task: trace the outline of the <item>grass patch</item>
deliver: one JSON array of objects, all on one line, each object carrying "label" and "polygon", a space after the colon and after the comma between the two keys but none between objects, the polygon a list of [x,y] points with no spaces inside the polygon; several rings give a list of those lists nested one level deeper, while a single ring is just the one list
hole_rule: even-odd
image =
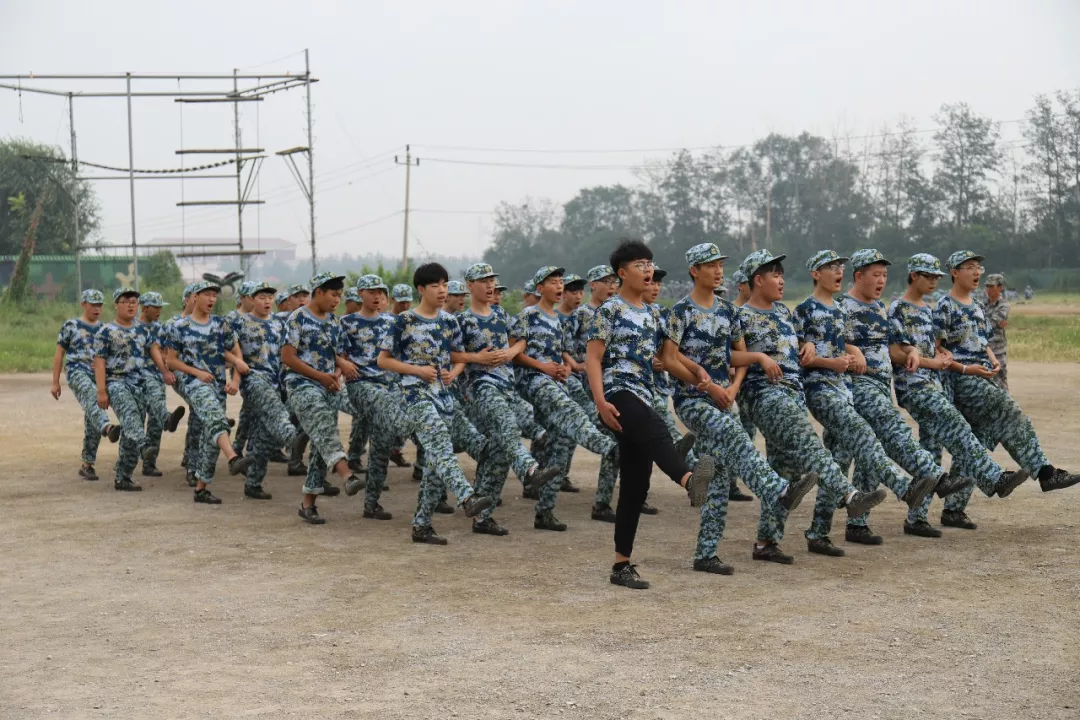
[{"label": "grass patch", "polygon": [[50,371],[60,325],[67,319],[81,314],[81,307],[75,304],[57,303],[46,303],[36,306],[33,310],[5,305],[0,305],[0,356],[0,373]]},{"label": "grass patch", "polygon": [[1008,359],[1041,362],[1080,362],[1080,314],[1068,315],[1042,316],[1012,314],[1007,330],[1008,340]]}]

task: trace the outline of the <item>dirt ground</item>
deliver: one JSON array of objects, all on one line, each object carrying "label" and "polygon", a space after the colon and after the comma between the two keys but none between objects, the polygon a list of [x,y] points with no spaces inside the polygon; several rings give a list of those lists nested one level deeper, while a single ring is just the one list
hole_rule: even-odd
[{"label": "dirt ground", "polygon": [[[730,578],[690,571],[697,516],[671,482],[653,477],[660,516],[643,518],[635,560],[654,588],[638,593],[608,584],[612,527],[588,519],[598,462],[580,449],[572,478],[585,492],[561,496],[557,514],[571,526],[562,535],[532,530],[529,504],[514,485],[496,516],[513,531],[505,538],[472,535],[461,512],[435,522],[449,547],[413,546],[407,534],[416,488],[405,469],[392,470],[385,504],[396,516],[390,523],[360,519],[360,499],[342,496],[321,502],[327,526],[306,526],[295,516],[301,482],[272,465],[269,503],[243,499],[241,482],[219,471],[220,507],[194,506],[179,463],[183,431],[166,438],[160,462],[165,478],[141,478],[142,494],[115,493],[110,484],[116,446],[102,445],[97,484],[77,479],[82,417],[69,391],[56,403],[48,395],[48,376],[0,376],[0,502],[6,510],[0,537],[0,718],[186,718],[190,717],[499,718],[1080,718],[1080,562],[1077,551],[1080,487],[1045,496],[1030,481],[1006,501],[976,496],[970,509],[978,531],[948,530],[939,541],[902,535],[903,505],[892,499],[874,514],[873,528],[887,539],[882,547],[848,546],[846,559],[808,555],[802,538],[813,502],[803,503],[790,522],[785,548],[797,557],[792,567],[750,561],[758,503],[734,504],[720,555],[737,569]],[[1080,469],[1080,366],[1016,364],[1009,371],[1015,394],[1032,417],[1054,462]]]}]

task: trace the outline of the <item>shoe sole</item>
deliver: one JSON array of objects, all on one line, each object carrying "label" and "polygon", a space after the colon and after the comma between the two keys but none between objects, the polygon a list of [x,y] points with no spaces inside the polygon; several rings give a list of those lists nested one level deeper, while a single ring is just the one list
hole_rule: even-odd
[{"label": "shoe sole", "polygon": [[122,487],[118,487],[114,485],[114,490],[122,492],[142,492],[142,486]]},{"label": "shoe sole", "polygon": [[559,467],[550,467],[542,470],[538,470],[522,484],[526,492],[538,492],[543,487],[554,480],[560,473]]},{"label": "shoe sole", "polygon": [[849,536],[845,534],[845,541],[849,543],[860,544],[870,546],[879,546],[884,544],[884,539],[880,536],[873,536],[868,537],[862,536]]},{"label": "shoe sole", "polygon": [[932,476],[925,476],[920,478],[910,485],[905,500],[910,510],[922,505],[926,498],[932,494],[940,478]]},{"label": "shoe sole", "polygon": [[641,511],[641,514],[644,515],[654,516],[659,514],[659,509],[654,507],[650,507],[647,509],[643,508]]},{"label": "shoe sole", "polygon": [[1069,481],[1060,484],[1048,486],[1040,481],[1040,487],[1042,492],[1050,492],[1068,488],[1080,484],[1080,475],[1068,475]]},{"label": "shoe sole", "polygon": [[202,504],[217,505],[222,504],[220,498],[216,498],[213,500],[206,500],[194,499],[193,502],[198,504]]},{"label": "shoe sole", "polygon": [[692,507],[700,507],[705,501],[708,491],[708,486],[712,479],[715,473],[715,464],[713,458],[709,456],[703,456],[698,459],[698,462],[691,474],[690,481],[690,498]]},{"label": "shoe sole", "polygon": [[612,576],[613,577],[609,577],[610,583],[614,585],[623,587],[634,590],[644,590],[649,589],[649,585],[648,581],[640,580],[633,584],[621,581]]},{"label": "shoe sole", "polygon": [[966,524],[961,524],[950,521],[943,520],[941,520],[941,524],[946,527],[950,527],[959,529],[970,530],[976,530],[978,525],[974,523]]},{"label": "shoe sole", "polygon": [[943,537],[940,531],[931,532],[933,533],[913,529],[905,525],[903,529],[904,534],[913,536],[930,538],[935,539]]},{"label": "shoe sole", "polygon": [[1018,487],[1025,482],[1030,477],[1030,473],[1026,470],[1020,469],[1013,474],[1003,486],[995,487],[995,492],[999,498],[1003,498],[1007,497]]},{"label": "shoe sole", "polygon": [[474,517],[484,510],[490,507],[493,503],[493,498],[485,496],[478,497],[473,495],[465,505],[465,515],[468,519]]},{"label": "shoe sole", "polygon": [[591,515],[591,519],[595,521],[603,522],[608,523],[615,523],[616,520],[614,516],[610,517],[599,516],[594,514],[595,515]]},{"label": "shoe sole", "polygon": [[326,524],[326,520],[320,516],[317,516],[313,518],[309,518],[298,512],[299,517],[305,522],[309,524],[318,525]]},{"label": "shoe sole", "polygon": [[689,432],[676,443],[675,448],[677,453],[680,458],[685,458],[693,448],[696,441],[696,436],[693,432]]},{"label": "shoe sole", "polygon": [[817,549],[809,545],[807,546],[808,552],[812,554],[817,554],[828,557],[845,557],[846,553],[842,548],[838,548],[834,546],[829,550],[823,548]]},{"label": "shoe sole", "polygon": [[705,567],[693,567],[693,571],[711,574],[729,576],[734,574],[734,568],[729,565],[721,563],[720,565],[713,565]]},{"label": "shoe sole", "polygon": [[111,443],[117,443],[122,433],[122,427],[113,425],[106,435]]},{"label": "shoe sole", "polygon": [[424,539],[413,538],[411,542],[418,544],[427,544],[439,546],[444,546],[448,544],[447,540],[444,538],[435,539],[431,538],[422,538]]},{"label": "shoe sole", "polygon": [[499,537],[507,536],[509,532],[504,530],[504,531],[495,532],[487,530],[479,529],[478,530],[475,526],[471,529],[473,533]]},{"label": "shoe sole", "polygon": [[368,519],[373,519],[386,521],[392,519],[392,513],[387,513],[384,515],[377,515],[367,511],[363,511],[362,517]]},{"label": "shoe sole", "polygon": [[947,484],[945,488],[941,488],[941,483],[935,488],[935,492],[939,498],[945,498],[958,492],[969,489],[977,484],[977,480],[972,477],[962,477],[958,483],[953,486]]},{"label": "shoe sole", "polygon": [[165,429],[169,432],[175,432],[186,411],[185,407],[181,405],[174,409],[170,416]]},{"label": "shoe sole", "polygon": [[229,474],[233,476],[244,474],[248,468],[251,462],[251,457],[242,457],[233,465],[229,466]]},{"label": "shoe sole", "polygon": [[818,485],[819,481],[819,476],[814,472],[808,472],[803,475],[793,484],[789,484],[787,493],[784,497],[780,499],[780,503],[789,513],[796,509],[809,491]]},{"label": "shoe sole", "polygon": [[752,559],[756,561],[770,562],[778,564],[791,565],[794,563],[794,558],[790,556],[777,557],[773,556],[767,557],[757,556],[752,554]]},{"label": "shoe sole", "polygon": [[350,497],[354,496],[366,487],[366,483],[352,483],[346,482],[344,489],[345,494]]},{"label": "shoe sole", "polygon": [[887,493],[884,488],[879,488],[871,493],[865,495],[858,501],[854,504],[849,504],[847,508],[849,517],[858,517],[868,512],[886,499]]}]

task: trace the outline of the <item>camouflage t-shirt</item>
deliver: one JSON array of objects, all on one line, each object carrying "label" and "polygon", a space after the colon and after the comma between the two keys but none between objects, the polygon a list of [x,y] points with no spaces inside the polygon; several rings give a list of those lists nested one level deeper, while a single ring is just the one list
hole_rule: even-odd
[{"label": "camouflage t-shirt", "polygon": [[594,315],[590,332],[590,340],[600,340],[606,344],[602,360],[604,393],[606,398],[619,391],[629,391],[650,406],[653,399],[653,374],[652,361],[661,342],[666,336],[666,329],[659,313],[651,306],[635,307],[617,295],[604,302]]},{"label": "camouflage t-shirt", "polygon": [[[711,308],[702,308],[687,296],[672,307],[668,319],[668,335],[686,357],[701,366],[715,383],[726,387],[730,381],[731,344],[743,340],[743,324],[739,309],[727,300],[716,298]],[[676,382],[675,402],[695,398],[708,397],[705,393],[692,386]]]},{"label": "camouflage t-shirt", "polygon": [[[320,319],[313,315],[307,307],[303,306],[292,312],[287,323],[283,344],[295,348],[296,358],[318,372],[332,374],[336,371],[336,357],[343,351],[343,335],[339,321],[333,313],[328,313],[324,319]],[[306,385],[322,386],[317,381],[310,379],[287,367],[285,375],[287,388],[292,389]]]},{"label": "camouflage t-shirt", "polygon": [[283,342],[282,328],[275,318],[269,317],[262,319],[252,314],[241,314],[233,324],[243,358],[250,370],[250,374],[256,374],[273,386],[277,387],[281,374],[281,349]]},{"label": "camouflage t-shirt", "polygon": [[[801,369],[799,361],[798,341],[790,309],[777,301],[771,310],[761,310],[746,304],[739,309],[742,321],[744,338],[748,352],[764,353],[778,363],[784,375],[778,382],[802,393]],[[751,396],[772,385],[761,366],[755,363],[749,366],[741,390]]]},{"label": "camouflage t-shirt", "polygon": [[989,346],[999,360],[1005,359],[1007,354],[1007,341],[1006,328],[1001,325],[1009,320],[1010,304],[1003,296],[994,302],[987,302],[984,307],[984,312],[990,328]]},{"label": "camouflage t-shirt", "polygon": [[85,322],[80,318],[73,318],[64,322],[58,334],[57,343],[66,353],[65,362],[66,368],[69,373],[74,370],[93,374],[93,359],[95,355],[95,337],[104,325],[99,321],[93,324]]},{"label": "camouflage t-shirt", "polygon": [[366,317],[357,312],[344,315],[340,320],[343,334],[343,353],[346,358],[356,365],[360,379],[347,382],[365,381],[389,387],[395,384],[397,375],[378,367],[377,360],[382,339],[392,330],[395,320],[393,315],[383,313],[372,318]]},{"label": "camouflage t-shirt", "polygon": [[[918,306],[900,298],[891,304],[888,310],[888,317],[890,332],[889,343],[914,346],[924,358],[933,358],[936,352],[933,311],[929,305]],[[920,367],[913,373],[908,373],[903,365],[893,365],[893,378],[898,402],[903,404],[908,393],[918,388],[933,385],[940,389],[940,371]]]},{"label": "camouflage t-shirt", "polygon": [[141,382],[144,363],[146,359],[145,336],[136,324],[126,327],[113,323],[108,323],[102,327],[95,337],[95,357],[104,357],[107,382],[120,381],[137,386]]},{"label": "camouflage t-shirt", "polygon": [[[497,350],[509,348],[509,331],[508,326],[512,322],[508,313],[500,306],[493,306],[487,316],[476,313],[469,309],[456,316],[460,326],[464,351],[468,353],[477,353],[489,348]],[[487,366],[470,362],[465,368],[470,385],[477,385],[488,383],[502,389],[512,389],[514,384],[514,375],[509,365]]]},{"label": "camouflage t-shirt", "polygon": [[[197,322],[193,316],[183,317],[174,323],[166,339],[166,346],[176,352],[179,360],[191,367],[209,372],[214,378],[214,383],[218,389],[223,389],[226,381],[225,352],[233,349],[236,344],[236,337],[232,329],[221,316],[211,315],[206,323]],[[198,386],[201,381],[193,376],[187,376],[182,380],[187,390]]]},{"label": "camouflage t-shirt", "polygon": [[160,350],[163,341],[163,326],[160,322],[144,323],[136,317],[135,324],[143,337],[145,360],[142,372],[145,378],[161,380],[162,375],[151,357],[150,348],[157,344]]},{"label": "camouflage t-shirt", "polygon": [[944,348],[952,352],[955,361],[963,365],[979,364],[989,369],[991,366],[986,352],[991,332],[990,326],[980,305],[973,301],[967,305],[957,301],[949,295],[945,295],[939,301],[933,313],[936,338],[942,339]]},{"label": "camouflage t-shirt", "polygon": [[844,335],[845,342],[858,347],[865,357],[867,368],[865,376],[890,387],[892,379],[892,365],[888,350],[889,340],[889,326],[885,305],[879,301],[864,303],[846,294],[837,298],[837,305],[846,313],[846,329]]},{"label": "camouflage t-shirt", "polygon": [[596,309],[587,303],[583,303],[573,312],[573,332],[569,340],[569,352],[576,361],[584,363],[586,355],[590,328]]},{"label": "camouflage t-shirt", "polygon": [[444,384],[443,379],[451,370],[450,352],[464,352],[460,327],[454,316],[440,309],[434,318],[423,317],[414,309],[409,309],[396,316],[393,328],[381,339],[380,350],[389,352],[393,358],[411,365],[435,367],[438,373],[436,380],[430,384],[413,375],[402,375],[400,384],[404,398],[407,403],[431,401],[441,414],[453,413],[454,401],[449,388]]},{"label": "camouflage t-shirt", "polygon": [[[843,308],[838,304],[828,306],[811,296],[798,305],[793,313],[794,324],[800,343],[809,342],[814,345],[817,357],[829,359],[839,357],[845,354],[845,339],[846,318]],[[847,374],[823,368],[803,368],[803,382],[806,392],[813,392],[832,389],[847,389],[850,385]]]},{"label": "camouflage t-shirt", "polygon": [[[522,310],[510,332],[511,342],[522,339],[527,343],[522,353],[539,362],[550,362],[560,364],[564,362],[563,354],[568,345],[564,327],[556,314],[549,315],[540,309],[538,304]],[[531,390],[532,385],[547,376],[536,369],[520,367],[519,382],[527,389]]]},{"label": "camouflage t-shirt", "polygon": [[[652,378],[655,391],[667,396],[673,396],[675,381],[669,373],[665,371],[657,371],[654,369]],[[662,326],[667,330],[670,317],[670,310],[658,303],[654,303],[650,305],[658,314],[661,320]],[[661,346],[664,338],[658,335],[658,341],[656,349],[656,356],[660,356]]]}]

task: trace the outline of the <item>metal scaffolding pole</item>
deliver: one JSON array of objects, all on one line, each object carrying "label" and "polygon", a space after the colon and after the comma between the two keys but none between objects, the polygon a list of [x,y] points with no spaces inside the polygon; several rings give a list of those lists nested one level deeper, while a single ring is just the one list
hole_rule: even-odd
[{"label": "metal scaffolding pole", "polygon": [[78,159],[75,127],[74,126],[73,103],[73,95],[69,92],[69,114],[71,157],[73,175],[76,179],[74,185],[74,195],[71,199],[73,207],[74,223],[74,232],[75,236],[73,246],[75,256],[76,268],[77,296],[81,295],[83,288],[81,266],[81,240],[78,178]]},{"label": "metal scaffolding pole", "polygon": [[[234,102],[234,131],[235,145],[237,200],[238,243],[240,255],[241,272],[247,277],[249,262],[244,254],[243,221],[244,200],[242,178],[243,165],[241,151],[242,147],[239,114],[239,104]],[[237,69],[234,69],[233,91],[235,95],[238,91]]]},{"label": "metal scaffolding pole", "polygon": [[137,243],[136,220],[135,190],[133,136],[131,83],[132,77],[130,71],[126,76],[127,100],[127,115],[129,158],[130,215],[131,225],[131,241],[133,261],[134,288],[139,291],[139,276]]},{"label": "metal scaffolding pole", "polygon": [[308,147],[308,158],[309,164],[308,171],[308,188],[310,199],[309,203],[310,237],[312,260],[312,276],[318,273],[317,266],[315,224],[314,163],[311,94],[312,79],[310,73],[309,50],[304,50],[305,63],[306,97]]}]

